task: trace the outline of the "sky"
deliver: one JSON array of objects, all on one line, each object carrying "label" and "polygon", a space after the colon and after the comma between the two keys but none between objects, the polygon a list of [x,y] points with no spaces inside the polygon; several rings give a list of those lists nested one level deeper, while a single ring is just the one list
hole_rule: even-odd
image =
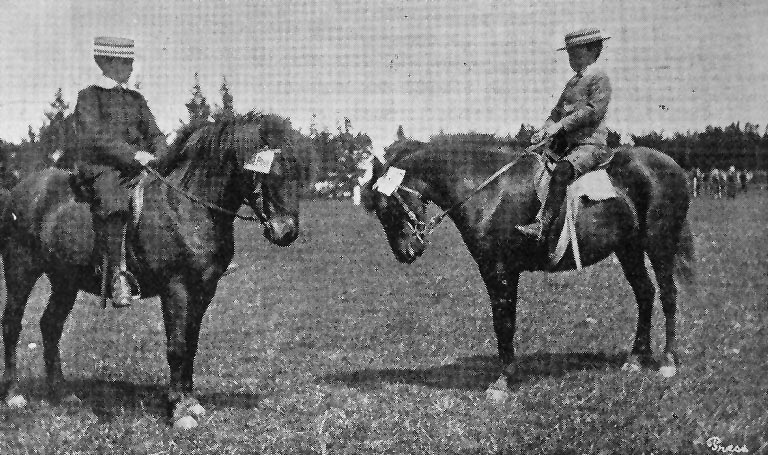
[{"label": "sky", "polygon": [[79,90],[98,80],[100,73],[92,58],[94,36],[124,36],[136,40],[135,76],[163,132],[170,133],[187,117],[186,107],[197,71],[204,94],[212,105],[221,103],[219,87],[225,76],[238,111],[259,110],[289,117],[295,127],[307,134],[314,113],[319,127],[334,131],[348,116],[355,131],[367,133],[379,149],[393,142],[399,124],[408,136],[424,140],[437,132],[482,132],[514,135],[522,123],[541,126],[572,73],[562,46],[564,33],[587,26],[598,27],[609,37],[599,62],[607,71],[614,87],[607,125],[623,134],[701,130],[708,124],[724,126],[736,121],[768,125],[768,1],[679,0],[481,1],[453,0],[413,1],[307,0],[303,1],[69,0],[12,2],[1,0],[4,5],[0,25],[2,72],[0,76],[0,138],[17,143],[26,133],[29,124],[38,129],[58,87],[73,108]]}]

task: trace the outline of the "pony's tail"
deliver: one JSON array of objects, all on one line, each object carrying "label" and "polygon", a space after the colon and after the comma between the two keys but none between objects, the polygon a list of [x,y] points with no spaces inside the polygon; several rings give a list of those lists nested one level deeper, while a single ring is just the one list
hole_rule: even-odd
[{"label": "pony's tail", "polygon": [[686,219],[683,224],[679,239],[677,251],[675,257],[675,267],[674,274],[681,285],[688,287],[692,285],[695,281],[695,272],[694,268],[695,254],[694,239],[690,227],[690,222]]}]

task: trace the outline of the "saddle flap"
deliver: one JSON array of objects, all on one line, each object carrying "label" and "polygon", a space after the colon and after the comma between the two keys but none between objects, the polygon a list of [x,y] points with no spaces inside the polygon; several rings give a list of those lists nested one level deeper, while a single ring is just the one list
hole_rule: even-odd
[{"label": "saddle flap", "polygon": [[578,216],[582,197],[594,201],[603,201],[617,197],[617,193],[605,169],[603,168],[588,173],[580,177],[570,184],[566,192],[564,221],[555,249],[550,255],[550,264],[558,264],[562,259],[570,243],[571,246],[577,271],[582,268],[577,236],[576,221]]},{"label": "saddle flap", "polygon": [[587,173],[577,179],[569,185],[568,192],[569,196],[574,198],[585,197],[591,200],[596,201],[604,200],[616,197],[616,191],[605,169],[599,169]]}]

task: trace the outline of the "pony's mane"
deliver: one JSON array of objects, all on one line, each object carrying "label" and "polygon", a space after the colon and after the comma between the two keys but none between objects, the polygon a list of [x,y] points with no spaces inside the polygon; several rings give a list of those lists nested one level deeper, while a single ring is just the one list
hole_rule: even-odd
[{"label": "pony's mane", "polygon": [[423,142],[411,139],[398,140],[385,149],[388,163],[396,163],[418,153],[428,156],[430,160],[446,163],[450,163],[456,166],[469,162],[474,163],[489,163],[494,164],[508,158],[510,152],[516,152],[521,150],[514,140],[489,134],[473,133],[464,133],[460,134],[443,134],[432,136],[428,142]]},{"label": "pony's mane", "polygon": [[226,175],[230,174],[236,166],[242,166],[247,154],[263,147],[284,148],[287,144],[292,128],[289,120],[274,114],[266,114],[258,112],[250,112],[242,115],[235,115],[230,118],[200,123],[183,127],[178,133],[171,147],[175,160],[173,168],[185,170],[182,182],[186,184],[195,179]]}]

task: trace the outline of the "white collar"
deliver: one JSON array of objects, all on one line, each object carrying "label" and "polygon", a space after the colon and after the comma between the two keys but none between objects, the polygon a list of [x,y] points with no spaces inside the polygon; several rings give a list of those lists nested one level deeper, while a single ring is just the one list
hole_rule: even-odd
[{"label": "white collar", "polygon": [[127,89],[127,82],[123,84],[120,84],[114,80],[102,74],[98,81],[95,82],[94,85],[105,89],[112,89],[118,87],[123,89]]},{"label": "white collar", "polygon": [[582,76],[590,74],[594,72],[599,68],[600,68],[600,64],[599,61],[597,61],[593,63],[582,69],[580,73],[576,74]]}]

